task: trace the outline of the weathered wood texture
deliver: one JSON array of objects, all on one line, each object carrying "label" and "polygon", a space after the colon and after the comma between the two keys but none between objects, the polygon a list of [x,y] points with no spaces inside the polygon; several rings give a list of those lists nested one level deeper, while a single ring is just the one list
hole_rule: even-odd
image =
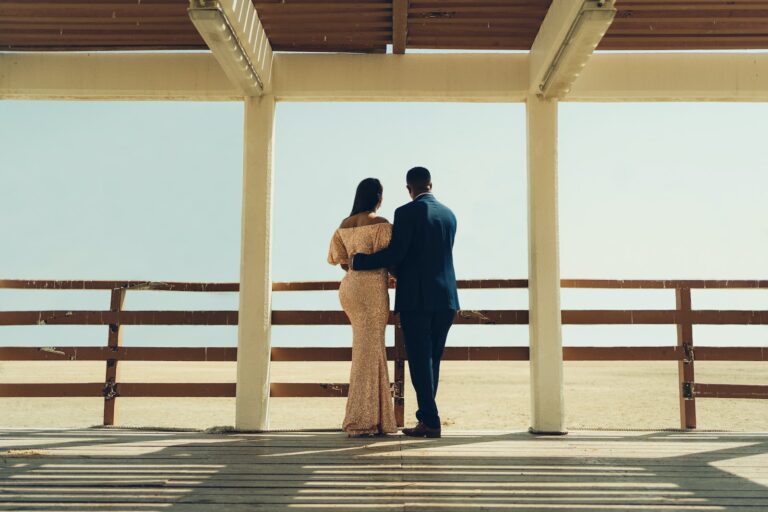
[{"label": "weathered wood texture", "polygon": [[317,510],[327,512],[342,510],[521,510],[594,511],[699,511],[756,512],[768,509],[768,433],[572,432],[565,438],[539,438],[520,432],[446,431],[442,440],[412,440],[400,436],[372,439],[349,439],[339,432],[304,432],[249,434],[214,434],[122,429],[34,430],[0,430],[0,510],[171,510],[180,512]]},{"label": "weathered wood texture", "polygon": [[[407,48],[529,50],[550,5],[551,0],[379,0],[256,0],[254,4],[273,49],[279,51],[384,52],[387,44],[394,44],[396,51],[405,50],[407,29]],[[11,50],[92,50],[205,49],[205,45],[187,16],[188,0],[108,0],[96,2],[70,1],[25,0],[0,2],[0,48]],[[599,49],[622,50],[747,49],[768,48],[768,3],[761,0],[620,0],[617,4],[618,13]]]}]

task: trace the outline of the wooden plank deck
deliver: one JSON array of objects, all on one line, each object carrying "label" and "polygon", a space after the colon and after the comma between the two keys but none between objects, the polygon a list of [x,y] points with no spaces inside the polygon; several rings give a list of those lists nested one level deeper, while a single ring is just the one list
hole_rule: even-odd
[{"label": "wooden plank deck", "polygon": [[201,511],[364,510],[484,510],[507,509],[519,511],[741,511],[760,512],[768,510],[768,433],[574,432],[562,437],[536,437],[520,432],[449,432],[440,440],[414,440],[398,436],[369,439],[348,439],[338,432],[311,432],[248,434],[217,434],[119,429],[78,429],[58,430],[0,429],[0,510],[22,511]]}]

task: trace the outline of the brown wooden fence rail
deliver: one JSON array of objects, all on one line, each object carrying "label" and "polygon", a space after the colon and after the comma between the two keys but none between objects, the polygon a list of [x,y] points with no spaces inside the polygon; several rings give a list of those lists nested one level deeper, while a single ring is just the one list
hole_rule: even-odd
[{"label": "brown wooden fence rail", "polygon": [[[107,344],[101,347],[0,347],[0,360],[52,360],[105,361],[105,382],[80,383],[0,384],[0,397],[104,397],[104,425],[114,425],[117,397],[234,397],[235,383],[126,383],[117,381],[119,361],[236,361],[237,348],[204,347],[122,347],[122,327],[128,325],[237,325],[237,311],[125,311],[123,307],[126,292],[134,291],[238,292],[238,283],[201,283],[110,281],[46,281],[0,280],[0,288],[60,290],[111,290],[110,310],[96,311],[0,311],[0,326],[19,325],[103,325],[108,327]],[[677,326],[677,346],[629,347],[564,347],[563,358],[570,361],[668,360],[678,362],[681,427],[696,428],[695,398],[768,398],[768,386],[697,383],[694,377],[694,361],[768,361],[768,347],[693,347],[693,325],[768,325],[768,311],[718,310],[694,310],[691,306],[691,289],[768,289],[768,281],[745,280],[729,281],[701,280],[562,280],[563,288],[624,289],[668,289],[676,294],[676,308],[672,310],[571,310],[562,312],[563,323],[573,325],[637,325],[664,324]],[[528,347],[460,347],[448,346],[444,355],[445,360],[480,361],[529,360]],[[343,383],[271,383],[271,397],[345,397],[348,385]],[[350,361],[351,347],[318,348],[272,348],[272,361]],[[346,325],[349,321],[341,311],[273,311],[273,325]],[[528,312],[524,310],[459,311],[456,324],[524,325],[528,323]],[[402,334],[393,315],[389,321],[396,329],[395,346],[387,349],[388,358],[396,363],[393,390],[398,423],[403,425],[404,351]],[[498,289],[527,288],[527,280],[467,280],[458,282],[461,289]],[[305,282],[301,283],[273,283],[274,292],[337,290],[339,282]]]}]

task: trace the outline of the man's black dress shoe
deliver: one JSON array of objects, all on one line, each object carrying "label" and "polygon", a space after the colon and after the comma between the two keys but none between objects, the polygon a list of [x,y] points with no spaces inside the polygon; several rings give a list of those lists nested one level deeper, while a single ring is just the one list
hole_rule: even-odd
[{"label": "man's black dress shoe", "polygon": [[413,428],[404,428],[402,431],[404,435],[411,437],[434,438],[441,438],[441,428],[432,428],[428,426],[421,422],[417,422],[419,423]]}]

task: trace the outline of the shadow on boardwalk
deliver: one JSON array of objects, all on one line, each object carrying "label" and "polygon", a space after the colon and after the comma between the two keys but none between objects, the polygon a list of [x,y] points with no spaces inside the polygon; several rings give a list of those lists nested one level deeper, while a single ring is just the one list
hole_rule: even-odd
[{"label": "shadow on boardwalk", "polygon": [[450,433],[440,440],[414,440],[398,436],[365,440],[349,439],[336,432],[307,432],[252,434],[215,434],[115,429],[29,430],[0,430],[0,510],[176,511],[385,510],[592,510],[629,511],[700,510],[761,512],[768,510],[768,433],[576,432],[564,437],[535,437],[525,433]]}]

